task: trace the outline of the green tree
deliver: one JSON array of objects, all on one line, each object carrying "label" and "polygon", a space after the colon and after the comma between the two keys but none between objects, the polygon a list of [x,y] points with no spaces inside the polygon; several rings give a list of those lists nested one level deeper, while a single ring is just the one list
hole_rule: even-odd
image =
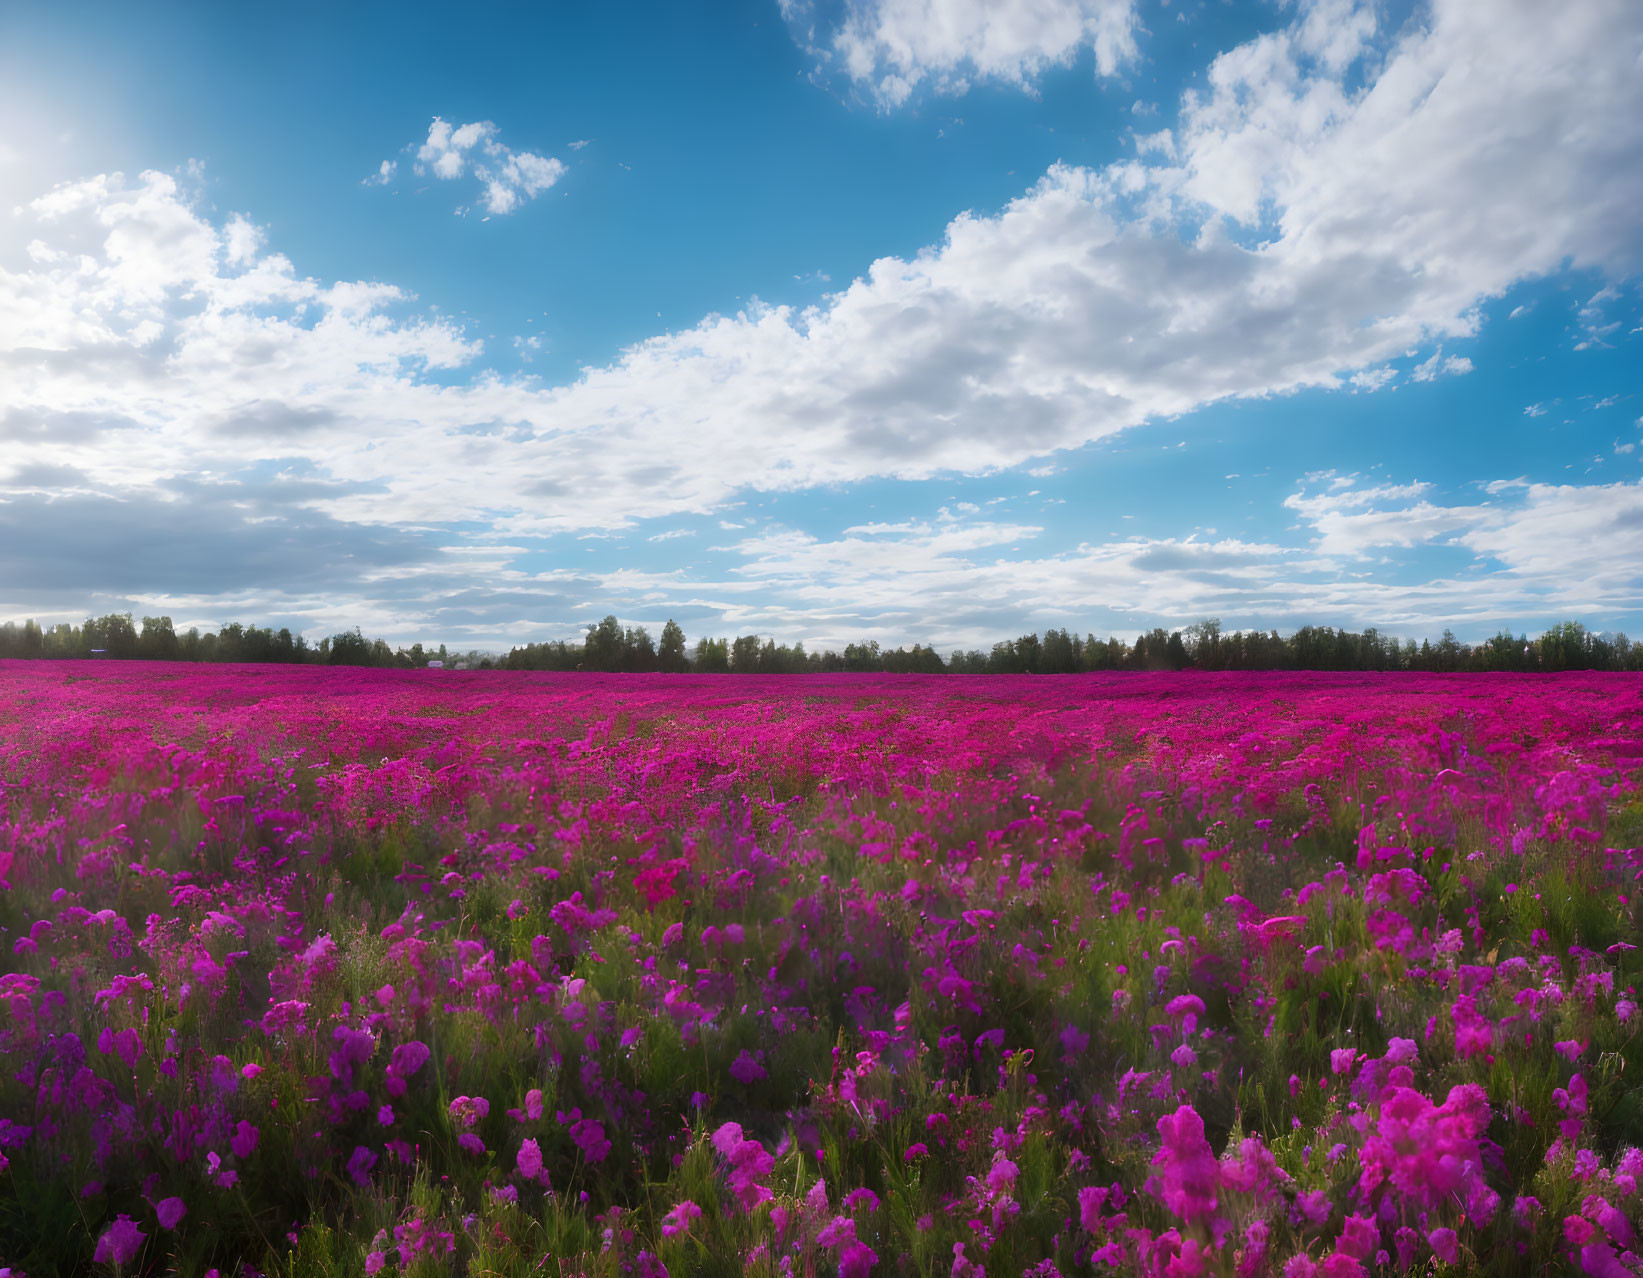
[{"label": "green tree", "polygon": [[653,672],[657,667],[657,655],[654,643],[645,627],[628,628],[625,634],[622,661],[620,668],[632,672]]},{"label": "green tree", "polygon": [[693,663],[697,672],[706,673],[726,673],[729,669],[728,645],[724,639],[712,639],[705,637],[697,642]]},{"label": "green tree", "polygon": [[138,643],[139,653],[146,660],[173,660],[178,656],[179,642],[174,630],[172,619],[168,616],[155,617],[145,616],[142,620],[142,628]]},{"label": "green tree", "polygon": [[597,625],[589,627],[584,646],[584,664],[588,669],[603,671],[620,670],[625,648],[625,634],[617,618],[613,615],[607,615]]},{"label": "green tree", "polygon": [[661,671],[671,673],[684,672],[688,667],[685,636],[680,626],[671,617],[666,623],[662,631],[657,656],[658,666]]},{"label": "green tree", "polygon": [[758,671],[761,648],[759,637],[755,634],[739,636],[733,642],[730,649],[729,666],[732,672],[740,674],[754,673]]},{"label": "green tree", "polygon": [[364,638],[359,627],[331,636],[328,642],[326,658],[328,665],[368,666],[372,664],[373,644]]}]

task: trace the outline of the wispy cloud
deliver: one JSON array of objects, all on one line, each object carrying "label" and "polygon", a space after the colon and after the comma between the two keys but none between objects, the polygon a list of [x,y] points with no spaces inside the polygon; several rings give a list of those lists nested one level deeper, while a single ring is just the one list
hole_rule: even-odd
[{"label": "wispy cloud", "polygon": [[1441,345],[1430,357],[1411,370],[1410,377],[1413,382],[1421,383],[1434,381],[1441,376],[1463,375],[1474,370],[1470,358],[1463,356],[1444,356]]}]

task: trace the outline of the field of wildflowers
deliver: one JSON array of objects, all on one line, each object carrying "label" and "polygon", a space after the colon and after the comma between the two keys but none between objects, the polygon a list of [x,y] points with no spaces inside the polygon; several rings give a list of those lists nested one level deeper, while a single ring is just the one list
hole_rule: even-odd
[{"label": "field of wildflowers", "polygon": [[1643,686],[1634,676],[1221,675],[707,678],[0,662],[0,1264],[15,1274],[950,1274],[1345,1275],[1413,1272],[1642,1274],[1643,1052],[1636,986],[1643,975]]}]

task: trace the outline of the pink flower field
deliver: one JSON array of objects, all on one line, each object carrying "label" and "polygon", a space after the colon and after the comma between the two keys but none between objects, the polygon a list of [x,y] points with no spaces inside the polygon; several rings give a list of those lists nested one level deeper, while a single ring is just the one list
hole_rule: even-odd
[{"label": "pink flower field", "polygon": [[1643,1051],[1637,989],[1643,970],[1643,684],[1634,676],[1257,675],[672,677],[31,662],[0,669],[0,1272],[137,1274],[1078,1275],[1643,1274]]}]

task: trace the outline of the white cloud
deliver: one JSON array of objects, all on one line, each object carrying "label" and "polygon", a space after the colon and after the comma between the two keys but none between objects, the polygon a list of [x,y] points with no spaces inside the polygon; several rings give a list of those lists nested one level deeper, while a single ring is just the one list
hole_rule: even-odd
[{"label": "white cloud", "polygon": [[902,106],[926,82],[940,93],[963,94],[974,80],[990,80],[1027,88],[1049,67],[1068,64],[1086,49],[1092,50],[1098,74],[1109,77],[1137,56],[1136,33],[1138,21],[1133,0],[857,0],[846,7],[841,23],[829,30],[819,20],[815,0],[780,0],[783,13],[796,38],[823,68],[840,71],[886,110]]},{"label": "white cloud", "polygon": [[1533,418],[1537,418],[1545,415],[1550,411],[1541,403],[1537,402],[1526,406],[1523,410],[1523,415]]},{"label": "white cloud", "polygon": [[[415,146],[414,172],[443,180],[456,180],[470,174],[480,185],[479,199],[488,214],[507,215],[555,184],[567,170],[562,161],[527,151],[515,152],[498,140],[499,128],[488,120],[456,126],[435,116],[425,141]],[[386,185],[395,175],[397,161],[383,160],[377,173],[366,179],[367,185]]]},{"label": "white cloud", "polygon": [[[824,540],[793,529],[768,529],[732,547],[743,562],[719,579],[637,574],[623,581],[624,589],[659,591],[667,599],[688,598],[721,614],[725,628],[779,633],[837,646],[868,633],[970,646],[1031,628],[1073,623],[1104,633],[1216,615],[1230,628],[1325,620],[1345,626],[1379,625],[1400,633],[1432,633],[1447,624],[1468,635],[1534,618],[1635,610],[1643,596],[1643,557],[1613,553],[1643,520],[1643,485],[1515,486],[1500,504],[1447,507],[1424,499],[1387,511],[1358,511],[1357,537],[1333,545],[1327,533],[1311,548],[1229,537],[1124,537],[1042,555],[997,554],[1010,530],[979,520],[968,533],[941,520],[870,526]],[[1368,545],[1408,551],[1446,544],[1478,555],[1482,570],[1440,576],[1378,573],[1361,556]],[[1384,500],[1427,492],[1429,484],[1380,487]]]},{"label": "white cloud", "polygon": [[[994,216],[959,215],[941,242],[910,258],[886,259],[809,309],[757,307],[654,337],[561,387],[506,382],[484,373],[445,387],[422,382],[418,359],[446,367],[477,357],[481,346],[442,322],[394,320],[392,288],[363,292],[343,344],[315,339],[339,326],[351,285],[320,286],[276,255],[245,271],[222,261],[221,234],[166,181],[115,187],[107,177],[54,191],[34,205],[46,244],[74,210],[104,229],[84,268],[36,264],[0,284],[0,313],[16,308],[15,332],[52,324],[63,350],[142,335],[166,356],[122,367],[105,381],[33,368],[5,391],[14,402],[53,412],[118,401],[167,422],[176,465],[193,456],[204,404],[245,400],[322,399],[353,436],[393,426],[404,450],[334,449],[313,460],[384,491],[345,499],[355,517],[459,520],[481,507],[506,532],[620,526],[638,514],[708,513],[747,488],[781,492],[883,476],[910,478],[1011,467],[1214,401],[1337,385],[1435,337],[1474,331],[1477,300],[1563,263],[1630,271],[1643,255],[1643,81],[1627,73],[1643,43],[1643,10],[1593,1],[1549,27],[1529,8],[1448,3],[1393,44],[1360,92],[1346,90],[1348,48],[1303,22],[1217,58],[1207,93],[1187,101],[1176,161],[1098,171],[1060,166]],[[493,154],[494,128],[434,122],[423,165],[484,165],[521,193],[553,177],[546,161]],[[1222,230],[1221,214],[1270,222],[1270,239],[1248,248]],[[215,298],[217,308],[191,318],[163,298]],[[101,459],[104,470],[148,473],[131,461]],[[1253,163],[1254,189],[1223,178]],[[401,470],[405,448],[427,464]]]},{"label": "white cloud", "polygon": [[1359,559],[1373,549],[1446,545],[1467,549],[1494,566],[1494,574],[1478,584],[1455,587],[1459,603],[1479,597],[1522,610],[1532,602],[1538,614],[1634,611],[1643,605],[1643,555],[1634,551],[1643,522],[1643,482],[1583,485],[1550,485],[1517,480],[1492,481],[1481,486],[1495,500],[1474,504],[1446,505],[1424,497],[1431,485],[1420,483],[1311,495],[1297,492],[1284,505],[1299,512],[1317,534],[1313,548],[1322,556]]},{"label": "white cloud", "polygon": [[1473,371],[1473,365],[1470,359],[1464,356],[1455,356],[1443,357],[1441,345],[1429,358],[1411,370],[1411,380],[1418,383],[1435,381],[1439,376],[1464,374]]},{"label": "white cloud", "polygon": [[[1590,0],[1547,24],[1536,5],[1443,2],[1419,23],[1362,55],[1368,18],[1350,8],[1326,31],[1312,15],[1217,58],[1204,91],[1187,99],[1170,150],[1103,170],[1058,166],[997,214],[957,216],[940,242],[909,258],[887,257],[812,308],[758,307],[655,336],[561,386],[501,378],[479,366],[484,346],[451,321],[419,315],[390,283],[312,280],[267,246],[248,219],[213,222],[171,177],[106,175],[47,192],[16,220],[30,253],[0,267],[0,429],[9,464],[75,467],[99,494],[156,495],[185,476],[302,460],[318,480],[282,498],[353,528],[393,530],[476,523],[504,536],[622,527],[639,518],[718,513],[745,493],[1010,468],[1215,401],[1342,385],[1407,353],[1477,329],[1480,301],[1567,263],[1622,279],[1643,264],[1643,100],[1643,10],[1620,0]],[[502,149],[492,125],[435,123],[416,160],[427,172],[501,184],[510,209],[558,179],[548,157]],[[1382,504],[1321,512],[1330,546],[1400,545],[1471,533],[1473,514],[1415,501],[1407,536],[1378,519]]]},{"label": "white cloud", "polygon": [[416,152],[417,173],[429,173],[441,179],[452,180],[461,177],[470,159],[469,152],[478,144],[490,141],[497,133],[496,125],[488,121],[471,123],[455,127],[436,116],[430,126],[427,138]]}]

